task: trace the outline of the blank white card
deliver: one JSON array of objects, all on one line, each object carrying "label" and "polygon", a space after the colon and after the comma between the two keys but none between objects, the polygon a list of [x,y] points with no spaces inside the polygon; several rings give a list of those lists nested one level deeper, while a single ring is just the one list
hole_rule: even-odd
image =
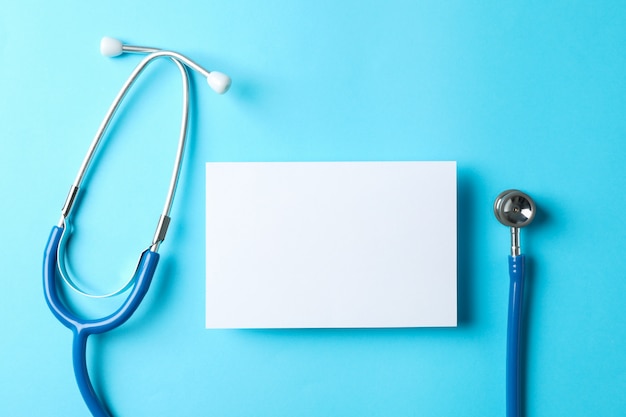
[{"label": "blank white card", "polygon": [[299,162],[261,163],[206,163],[206,328],[345,328],[457,326],[457,245],[456,162]]}]

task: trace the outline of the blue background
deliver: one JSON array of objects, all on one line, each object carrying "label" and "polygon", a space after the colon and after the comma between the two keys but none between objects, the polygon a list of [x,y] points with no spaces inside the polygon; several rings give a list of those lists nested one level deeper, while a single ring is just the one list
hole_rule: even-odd
[{"label": "blue background", "polygon": [[[539,209],[536,221],[522,233],[523,247],[529,259],[525,410],[528,416],[622,416],[626,414],[625,214],[626,198],[626,5],[623,1],[479,2],[446,1],[235,1],[51,2],[23,0],[4,3],[0,17],[0,188],[2,221],[0,315],[0,415],[83,416],[88,414],[74,381],[71,365],[71,333],[55,320],[42,299],[41,256],[50,229],[57,221],[68,189],[105,111],[139,58],[131,55],[109,60],[99,55],[99,39],[106,34],[128,42],[177,50],[234,78],[231,93],[218,97],[194,74],[191,137],[169,233],[152,289],[134,317],[120,329],[90,341],[90,367],[97,389],[117,416],[503,416],[509,231],[495,220],[491,209],[495,196],[506,188],[519,188],[534,196]],[[212,331],[204,329],[204,172],[205,161],[307,161],[311,160],[457,160],[459,187],[459,327],[446,329]],[[180,81],[175,67],[165,60],[151,67],[129,98],[86,183],[69,256],[76,273],[98,290],[116,289],[152,237],[170,177],[180,114]],[[75,306],[87,316],[101,316],[120,302],[74,300]]]}]

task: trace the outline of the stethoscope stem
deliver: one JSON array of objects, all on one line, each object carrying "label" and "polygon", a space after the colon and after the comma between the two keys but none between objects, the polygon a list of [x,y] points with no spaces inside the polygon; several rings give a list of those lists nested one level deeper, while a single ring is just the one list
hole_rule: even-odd
[{"label": "stethoscope stem", "polygon": [[516,227],[512,227],[510,228],[511,236],[511,256],[515,257],[521,255],[520,233],[520,229]]},{"label": "stethoscope stem", "polygon": [[521,388],[522,380],[521,376],[522,320],[522,313],[524,282],[524,267],[525,259],[523,254],[516,256],[509,256],[509,273],[510,277],[507,343],[506,372],[506,417],[517,417],[521,416],[521,400],[522,392]]}]

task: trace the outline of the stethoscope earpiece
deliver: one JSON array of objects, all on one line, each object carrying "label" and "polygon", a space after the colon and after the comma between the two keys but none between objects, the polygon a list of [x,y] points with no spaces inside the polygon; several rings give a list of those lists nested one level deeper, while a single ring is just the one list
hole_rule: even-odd
[{"label": "stethoscope earpiece", "polygon": [[503,225],[511,227],[520,228],[527,226],[533,221],[536,211],[536,207],[534,201],[526,194],[517,190],[508,190],[499,194],[494,203],[494,213],[496,217]]},{"label": "stethoscope earpiece", "polygon": [[219,94],[223,94],[228,91],[231,85],[231,80],[229,76],[223,73],[216,71],[211,71],[206,78],[208,84],[212,90]]},{"label": "stethoscope earpiece", "polygon": [[108,57],[113,57],[121,55],[123,52],[123,46],[122,42],[117,39],[109,37],[102,37],[100,45],[100,51],[103,56]]}]

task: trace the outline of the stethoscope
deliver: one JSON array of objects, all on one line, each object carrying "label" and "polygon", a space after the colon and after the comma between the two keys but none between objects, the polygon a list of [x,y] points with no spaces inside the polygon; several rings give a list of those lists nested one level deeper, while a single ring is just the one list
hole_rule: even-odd
[{"label": "stethoscope", "polygon": [[[226,93],[232,80],[223,73],[207,70],[185,56],[175,52],[146,47],[125,45],[116,39],[103,38],[101,44],[101,54],[111,57],[127,52],[148,54],[137,66],[122,87],[105,116],[89,148],[64,204],[58,225],[53,227],[44,252],[43,273],[44,292],[48,306],[59,321],[73,332],[73,365],[76,380],[83,398],[92,414],[97,417],[109,417],[110,413],[99,399],[90,381],[86,361],[87,336],[108,332],[118,327],[128,320],[138,307],[148,290],[159,260],[158,248],[165,238],[170,221],[170,213],[179,177],[187,133],[189,106],[189,77],[186,68],[191,68],[205,76],[210,87],[219,94]],[[95,295],[80,288],[71,277],[65,261],[65,245],[71,234],[71,215],[82,181],[105,132],[118,108],[130,88],[149,63],[160,57],[169,58],[181,72],[183,95],[182,118],[176,157],[165,204],[151,244],[141,255],[135,271],[128,283],[118,290],[109,294]],[[522,322],[522,307],[525,257],[521,254],[520,239],[520,228],[527,226],[534,218],[536,210],[534,202],[528,195],[516,190],[506,190],[498,196],[494,204],[494,212],[497,219],[511,229],[511,254],[509,258],[510,284],[507,341],[506,393],[507,397],[507,417],[518,417],[521,413],[520,351]],[[93,297],[109,297],[130,290],[126,299],[116,311],[104,318],[87,320],[76,315],[62,302],[57,291],[57,275],[61,277],[70,287],[81,294]]]},{"label": "stethoscope", "polygon": [[[122,87],[105,116],[89,148],[65,202],[58,225],[53,227],[44,252],[43,271],[43,281],[45,297],[49,307],[58,320],[73,332],[73,364],[75,377],[84,400],[93,415],[99,417],[109,417],[110,413],[95,392],[89,377],[86,361],[86,348],[88,336],[107,332],[118,327],[128,320],[138,307],[147,292],[154,274],[159,258],[158,250],[165,237],[170,221],[170,213],[178,182],[187,134],[189,107],[189,77],[186,68],[191,68],[204,76],[211,88],[221,95],[230,88],[231,79],[223,73],[207,70],[188,58],[178,53],[147,47],[125,45],[115,39],[104,37],[101,43],[101,54],[111,57],[127,52],[148,54],[137,66]],[[182,118],[176,157],[164,208],[159,219],[152,243],[141,255],[133,276],[124,287],[110,294],[100,295],[91,294],[78,287],[71,278],[68,269],[65,265],[65,243],[71,233],[70,225],[72,210],[83,179],[104,134],[120,104],[133,84],[150,62],[162,57],[170,59],[180,71],[183,91]],[[130,290],[126,300],[114,313],[100,319],[87,320],[80,317],[73,312],[62,302],[57,289],[57,276],[61,276],[70,287],[81,294],[96,297],[107,297]]]},{"label": "stethoscope", "polygon": [[507,190],[498,195],[494,204],[494,213],[497,219],[504,225],[510,227],[511,237],[511,254],[508,259],[510,280],[508,314],[507,338],[506,375],[506,417],[520,417],[522,408],[521,393],[521,376],[522,316],[525,264],[525,256],[521,254],[520,237],[520,228],[527,226],[533,221],[536,211],[535,203],[529,196],[519,190]]}]

